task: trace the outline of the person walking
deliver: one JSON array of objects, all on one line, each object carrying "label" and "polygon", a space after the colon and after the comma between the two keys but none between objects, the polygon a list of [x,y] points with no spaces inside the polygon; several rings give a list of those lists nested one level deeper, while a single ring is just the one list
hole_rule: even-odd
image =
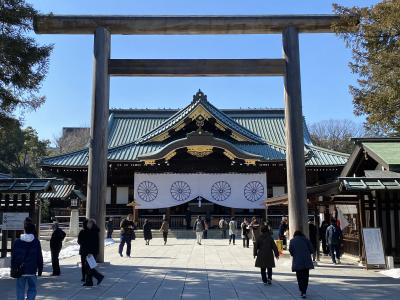
[{"label": "person walking", "polygon": [[164,218],[161,226],[160,231],[162,232],[164,241],[164,245],[168,244],[167,243],[168,234],[169,228],[169,223],[168,223],[166,218]]},{"label": "person walking", "polygon": [[88,262],[87,263],[88,256],[92,255],[95,259],[99,253],[99,240],[100,230],[96,224],[95,219],[89,219],[87,223],[87,232],[86,237],[87,241],[83,244],[84,246],[84,251],[83,251],[86,255],[85,260],[86,266],[85,271],[86,269],[86,279],[83,285],[88,287],[93,286],[93,282],[92,277],[95,277],[97,281],[97,286],[104,280],[104,276],[94,268],[91,268]]},{"label": "person walking", "polygon": [[313,247],[313,256],[312,254],[313,262],[317,261],[316,260],[317,244],[317,228],[314,223],[313,220],[310,219],[308,225],[309,223],[309,239]]},{"label": "person walking", "polygon": [[148,219],[145,219],[144,222],[143,227],[143,231],[144,239],[146,243],[146,245],[149,245],[149,243],[152,238],[152,230],[151,232],[152,227],[150,221],[149,223]]},{"label": "person walking", "polygon": [[330,253],[333,265],[334,264],[338,263],[340,264],[341,263],[340,259],[341,255],[340,248],[342,240],[342,232],[341,230],[337,225],[336,221],[333,217],[331,220],[331,225],[327,227],[326,234],[326,241],[329,248]]},{"label": "person walking", "polygon": [[218,225],[221,231],[221,237],[222,239],[226,239],[227,235],[227,230],[228,224],[225,219],[226,218],[222,217],[221,218]]},{"label": "person walking", "polygon": [[246,218],[244,218],[242,223],[241,224],[241,235],[243,242],[243,247],[249,248],[249,230],[250,232],[248,225],[249,227],[249,224]]},{"label": "person walking", "polygon": [[52,276],[59,276],[61,272],[60,270],[59,261],[59,255],[62,248],[62,243],[66,235],[66,234],[59,226],[58,222],[54,222],[52,226],[53,228],[53,232],[50,239],[50,245],[51,257],[52,267],[53,273],[52,271]]},{"label": "person walking", "polygon": [[25,290],[27,284],[28,288],[26,294],[27,300],[33,300],[36,298],[37,290],[37,279],[36,274],[41,277],[43,269],[43,260],[40,240],[35,237],[36,228],[33,224],[25,223],[24,228],[25,233],[21,235],[19,239],[16,239],[12,248],[11,259],[11,276],[16,279],[16,300],[25,300]]},{"label": "person walking", "polygon": [[320,235],[319,237],[321,241],[322,246],[322,250],[325,256],[329,255],[329,248],[326,241],[326,231],[329,226],[328,222],[325,220],[323,220],[320,227],[319,231]]},{"label": "person walking", "polygon": [[234,246],[235,245],[235,241],[236,235],[237,224],[233,217],[231,217],[231,219],[228,225],[229,231],[229,243],[230,245],[232,241]]},{"label": "person walking", "polygon": [[296,272],[297,282],[298,280],[298,285],[302,298],[306,298],[306,294],[308,286],[309,278],[309,270],[314,268],[314,266],[311,257],[314,252],[313,247],[310,241],[304,235],[301,231],[298,230],[294,232],[294,237],[290,240],[289,249],[290,255],[293,257],[292,262],[292,272]]},{"label": "person walking", "polygon": [[113,219],[111,218],[110,217],[106,223],[107,239],[112,239],[112,235],[114,227],[113,226]]},{"label": "person walking", "polygon": [[261,268],[261,274],[262,280],[264,284],[271,284],[272,278],[272,270],[275,266],[275,262],[274,257],[279,260],[279,253],[276,245],[269,231],[267,226],[261,226],[261,233],[256,242],[254,249],[254,259],[256,257],[255,266]]},{"label": "person walking", "polygon": [[286,217],[283,217],[279,226],[278,233],[279,240],[283,241],[282,242],[283,248],[285,251],[287,248],[287,239],[286,235],[289,227],[288,226],[287,220]]},{"label": "person walking", "polygon": [[204,229],[205,228],[204,223],[204,222],[201,217],[199,215],[194,224],[193,229],[196,233],[196,241],[198,245],[201,245],[202,238]]},{"label": "person walking", "polygon": [[209,222],[206,218],[204,221],[204,228],[203,235],[203,239],[207,239],[208,235]]},{"label": "person walking", "polygon": [[135,225],[133,221],[133,216],[134,215],[130,214],[126,218],[121,221],[120,226],[120,236],[119,253],[122,258],[123,256],[123,250],[125,243],[126,245],[126,253],[127,257],[131,257],[131,241],[135,239],[135,232],[134,234]]},{"label": "person walking", "polygon": [[88,253],[86,252],[88,240],[87,235],[88,237],[88,229],[87,227],[88,219],[85,219],[82,224],[82,230],[79,232],[77,241],[80,246],[79,253],[81,260],[81,275],[82,273],[81,281],[84,282],[86,281],[86,257]]},{"label": "person walking", "polygon": [[251,221],[249,227],[250,230],[253,243],[254,246],[256,242],[256,241],[260,235],[261,231],[260,230],[260,225],[256,217],[254,216],[253,216]]}]

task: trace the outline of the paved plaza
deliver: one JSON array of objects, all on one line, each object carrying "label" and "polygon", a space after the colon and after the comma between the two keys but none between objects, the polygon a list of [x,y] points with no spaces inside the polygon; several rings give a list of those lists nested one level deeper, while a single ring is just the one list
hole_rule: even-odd
[{"label": "paved plaza", "polygon": [[[251,249],[244,249],[238,242],[236,246],[228,246],[227,240],[205,240],[202,245],[195,245],[194,239],[170,239],[168,245],[164,246],[162,240],[157,238],[152,240],[150,246],[145,246],[142,238],[133,242],[133,258],[119,257],[117,249],[118,245],[114,244],[106,247],[106,259],[109,263],[100,267],[101,272],[107,276],[101,285],[90,288],[82,288],[80,280],[80,270],[77,265],[80,257],[76,256],[62,260],[62,277],[50,277],[50,265],[45,266],[44,276],[39,279],[38,299],[142,299],[203,299],[296,299],[300,298],[294,273],[290,271],[290,258],[286,254],[279,260],[275,269],[272,286],[264,286],[260,281],[259,269],[255,268]],[[308,299],[399,299],[400,291],[399,280],[383,276],[376,271],[367,271],[359,268],[354,261],[345,258],[340,266],[332,266],[324,256],[319,267],[311,272],[311,283],[308,293]],[[14,279],[1,279],[0,283],[1,299],[15,299]]]}]

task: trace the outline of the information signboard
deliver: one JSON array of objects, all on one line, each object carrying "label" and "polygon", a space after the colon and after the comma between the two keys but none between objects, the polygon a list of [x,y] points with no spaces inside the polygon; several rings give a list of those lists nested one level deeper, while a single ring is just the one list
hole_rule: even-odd
[{"label": "information signboard", "polygon": [[382,240],[381,228],[364,228],[362,229],[364,245],[364,250],[366,261],[367,268],[370,267],[386,267],[386,263],[385,258]]},{"label": "information signboard", "polygon": [[2,230],[23,230],[24,228],[24,223],[25,219],[29,216],[29,213],[21,212],[4,212],[3,215]]}]

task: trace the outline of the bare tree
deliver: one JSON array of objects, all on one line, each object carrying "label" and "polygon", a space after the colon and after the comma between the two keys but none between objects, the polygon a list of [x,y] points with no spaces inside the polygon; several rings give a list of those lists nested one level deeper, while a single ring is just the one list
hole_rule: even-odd
[{"label": "bare tree", "polygon": [[53,154],[61,154],[71,152],[82,149],[88,144],[90,136],[90,132],[89,128],[80,127],[76,128],[72,127],[63,128],[62,134],[59,137],[55,137],[54,140],[56,147]]},{"label": "bare tree", "polygon": [[332,119],[328,120],[325,120],[311,124],[309,127],[309,129],[313,143],[318,146],[326,148],[332,150],[345,153],[351,153],[354,147],[354,146],[351,140],[352,137],[360,137],[366,135],[366,133],[362,124],[358,124],[350,120],[346,119],[336,120],[338,119]]}]

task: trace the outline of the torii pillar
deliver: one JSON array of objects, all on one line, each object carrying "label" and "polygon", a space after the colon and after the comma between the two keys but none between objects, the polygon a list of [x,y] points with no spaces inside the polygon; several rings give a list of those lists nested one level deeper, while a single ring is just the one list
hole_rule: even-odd
[{"label": "torii pillar", "polygon": [[108,63],[110,56],[110,32],[102,26],[95,29],[94,38],[94,67],[93,90],[90,136],[88,173],[87,194],[86,217],[95,219],[100,230],[98,262],[104,262],[104,246],[105,224],[106,199],[107,177],[108,126],[109,106],[109,82]]},{"label": "torii pillar", "polygon": [[303,123],[300,69],[299,40],[298,28],[291,26],[287,26],[283,31],[283,49],[286,66],[286,73],[284,77],[285,101],[285,120],[286,142],[286,160],[289,216],[289,230],[291,238],[296,230],[300,230],[308,237],[308,225],[307,227],[308,211],[306,197],[306,180],[305,165],[304,146]]}]

